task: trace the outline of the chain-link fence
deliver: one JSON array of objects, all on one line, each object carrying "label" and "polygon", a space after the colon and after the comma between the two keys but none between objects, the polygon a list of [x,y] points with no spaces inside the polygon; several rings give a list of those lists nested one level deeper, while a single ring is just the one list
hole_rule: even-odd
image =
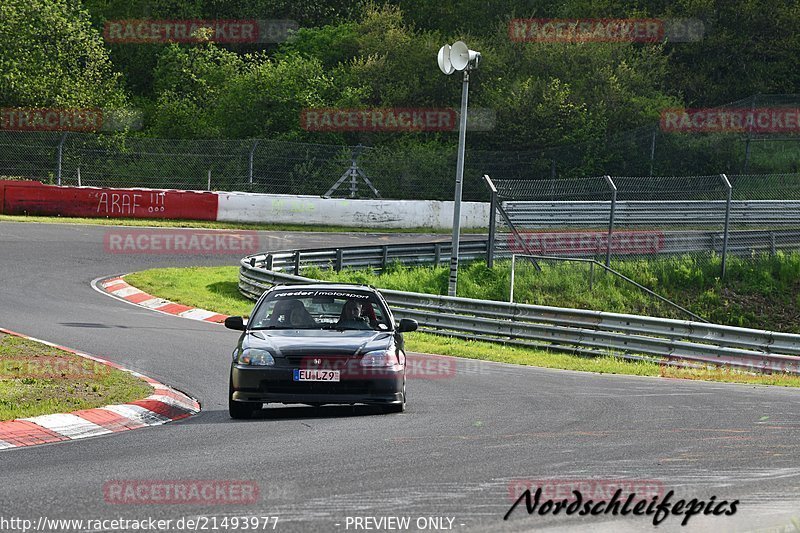
[{"label": "chain-link fence", "polygon": [[[111,134],[0,130],[0,175],[72,185],[231,190],[286,194],[452,200],[455,186],[456,144],[419,139],[374,147],[333,145],[263,140],[173,140]],[[469,137],[465,162],[464,201],[485,201],[489,197],[480,177],[484,174],[510,180],[577,178],[590,175],[651,176],[676,175],[786,173],[800,172],[800,135],[774,132],[682,133],[667,131],[659,123],[574,145],[523,151],[484,151],[486,137]],[[799,106],[798,95],[759,95],[715,109],[757,109],[790,110]],[[541,185],[555,188],[551,194],[562,194],[555,185]],[[661,177],[655,181],[664,187]]]},{"label": "chain-link fence", "polygon": [[[715,174],[721,172],[730,174],[793,173],[800,172],[800,138],[796,116],[800,103],[800,94],[782,95],[758,95],[706,110],[698,110],[707,120],[704,128],[687,127],[685,131],[677,131],[664,120],[626,131],[616,132],[581,143],[510,153],[474,152],[471,157],[482,160],[484,172],[494,177],[510,179],[551,178],[578,178],[591,175],[648,176]],[[758,124],[743,124],[739,129],[733,124],[725,124],[721,113],[760,111],[770,113],[777,122],[760,129]],[[719,115],[715,124],[709,116],[713,111]]]},{"label": "chain-link fence", "polygon": [[[116,187],[136,187],[259,192],[263,193],[366,198],[372,197],[414,199],[453,199],[456,159],[455,147],[431,145],[380,147],[330,145],[263,140],[172,140],[114,135],[50,132],[25,132],[0,130],[0,176],[39,180],[53,184]],[[478,178],[465,185],[464,200],[485,200],[486,194]],[[472,169],[471,174],[481,176],[480,171]]]},{"label": "chain-link fence", "polygon": [[[556,258],[592,258],[609,266],[630,264],[642,259],[668,258],[715,265],[717,276],[723,277],[729,257],[743,258],[774,254],[781,250],[800,250],[800,174],[760,175],[717,175],[669,177],[623,177],[611,176],[577,179],[533,180],[486,179],[497,192],[491,196],[493,205],[492,249],[497,256],[507,256],[513,253]],[[640,269],[636,282],[653,285],[654,270]]]}]

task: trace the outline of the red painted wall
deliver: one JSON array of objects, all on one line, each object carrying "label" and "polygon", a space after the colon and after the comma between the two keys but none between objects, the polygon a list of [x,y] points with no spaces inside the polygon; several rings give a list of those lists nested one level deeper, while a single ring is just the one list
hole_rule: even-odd
[{"label": "red painted wall", "polygon": [[37,182],[0,181],[0,187],[5,184],[2,206],[3,214],[90,217],[169,219],[215,220],[217,216],[218,198],[217,194],[209,192],[162,190],[148,190],[62,187],[41,184]]}]

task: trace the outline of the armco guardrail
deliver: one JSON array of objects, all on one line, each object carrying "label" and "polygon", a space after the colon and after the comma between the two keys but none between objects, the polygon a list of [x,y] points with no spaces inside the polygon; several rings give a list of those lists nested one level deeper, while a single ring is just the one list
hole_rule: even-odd
[{"label": "armco guardrail", "polygon": [[[670,231],[650,230],[640,232],[641,237],[638,245],[627,241],[635,239],[636,231],[628,232],[616,245],[612,244],[611,253],[617,255],[677,255],[699,252],[714,252],[720,256],[723,250],[724,234],[720,231]],[[513,233],[505,234],[505,239],[498,237],[495,243],[495,257],[518,253],[563,254],[573,257],[594,257],[603,253],[593,248],[593,241],[582,246],[579,239],[593,234],[589,233],[551,232],[525,232],[520,233],[524,245],[518,241]],[[800,229],[780,229],[776,230],[761,230],[729,231],[727,250],[728,254],[739,256],[749,256],[754,252],[765,252],[774,254],[779,250],[793,250],[800,249]],[[574,234],[575,242],[571,245],[566,245]]]},{"label": "armco guardrail", "polygon": [[[800,375],[800,335],[661,318],[534,305],[519,304],[388,290],[381,290],[398,317],[417,319],[421,331],[457,337],[563,351],[590,356],[613,354],[629,358],[656,357],[668,364],[685,362],[721,365],[758,372],[786,372]],[[240,292],[255,300],[270,286],[280,283],[307,283],[315,280],[283,272],[287,265],[278,266],[275,257],[287,254],[297,257],[297,251],[249,256],[242,259],[239,277]],[[271,256],[272,269],[266,268]],[[344,261],[351,254],[340,256]]]},{"label": "armco guardrail", "polygon": [[[721,215],[725,213],[727,202],[713,200],[691,201],[618,201],[615,207],[615,223],[629,226],[653,226],[686,225],[719,224]],[[610,202],[572,201],[505,201],[502,206],[515,223],[527,229],[535,228],[548,229],[559,227],[602,227],[608,223]],[[797,225],[800,221],[800,201],[764,200],[733,200],[731,204],[731,224],[752,226]]]},{"label": "armco guardrail", "polygon": [[[440,264],[449,263],[452,247],[449,241],[439,243],[409,244],[312,249],[278,252],[248,257],[254,267],[259,261],[268,270],[292,270],[295,275],[299,275],[303,266],[314,266],[326,268],[330,267],[337,271],[343,268],[364,268],[371,267],[384,268],[397,260],[406,265]],[[485,258],[487,252],[487,239],[461,241],[459,247],[459,257],[466,261]]]}]

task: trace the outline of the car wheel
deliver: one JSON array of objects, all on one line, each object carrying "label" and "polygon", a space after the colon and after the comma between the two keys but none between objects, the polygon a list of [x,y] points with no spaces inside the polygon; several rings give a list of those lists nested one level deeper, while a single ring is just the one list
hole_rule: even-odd
[{"label": "car wheel", "polygon": [[233,391],[232,386],[229,386],[229,414],[232,419],[249,419],[256,410],[260,407],[258,404],[233,401]]},{"label": "car wheel", "polygon": [[390,404],[382,406],[382,411],[387,414],[394,413],[400,413],[405,412],[406,408],[406,388],[405,381],[403,385],[402,396],[402,402],[395,404]]},{"label": "car wheel", "polygon": [[239,402],[229,400],[229,414],[231,418],[236,419],[249,419],[258,407],[254,404]]}]

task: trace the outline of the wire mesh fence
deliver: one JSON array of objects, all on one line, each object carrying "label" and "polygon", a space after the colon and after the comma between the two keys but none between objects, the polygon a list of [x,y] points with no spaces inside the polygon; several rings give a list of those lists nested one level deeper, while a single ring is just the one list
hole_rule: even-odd
[{"label": "wire mesh fence", "polygon": [[[39,180],[47,183],[73,186],[134,187],[235,191],[358,198],[453,199],[456,156],[455,149],[447,146],[415,146],[369,147],[299,143],[260,139],[242,140],[172,140],[116,135],[101,135],[67,132],[26,132],[2,130],[0,134],[0,176]],[[485,200],[486,194],[478,178],[464,185],[464,200]],[[480,171],[473,169],[471,173],[480,177]]]},{"label": "wire mesh fence", "polygon": [[648,288],[657,285],[660,277],[685,275],[688,284],[693,276],[724,277],[730,260],[761,259],[782,252],[800,250],[800,174],[746,175],[715,174],[702,176],[632,177],[608,176],[576,179],[536,180],[488,180],[495,188],[491,248],[497,257],[521,254],[540,256],[532,263],[564,263],[569,258],[592,259],[614,268]]},{"label": "wire mesh fence", "polygon": [[[231,140],[173,140],[128,135],[46,131],[13,131],[0,129],[0,175],[74,185],[227,190],[342,197],[452,200],[455,186],[456,148],[454,142],[419,138],[372,147],[291,142],[261,139]],[[498,142],[487,133],[468,135],[463,191],[465,201],[485,201],[489,197],[480,177],[487,174],[499,179],[523,181],[543,198],[546,192],[530,184],[532,179],[547,181],[550,197],[570,198],[570,193],[549,182],[555,179],[579,179],[606,174],[619,176],[718,175],[794,174],[800,171],[800,135],[784,132],[753,130],[718,132],[674,132],[659,122],[628,131],[608,135],[578,144],[522,151],[486,150]],[[800,106],[799,95],[758,95],[714,109],[721,110],[782,110],[789,114]],[[660,178],[643,188],[657,196],[655,186],[667,187]],[[742,178],[742,190],[752,190],[759,180]],[[634,194],[633,189],[620,187],[620,194]],[[571,196],[594,192],[577,188]],[[598,193],[607,193],[600,179]]]}]

